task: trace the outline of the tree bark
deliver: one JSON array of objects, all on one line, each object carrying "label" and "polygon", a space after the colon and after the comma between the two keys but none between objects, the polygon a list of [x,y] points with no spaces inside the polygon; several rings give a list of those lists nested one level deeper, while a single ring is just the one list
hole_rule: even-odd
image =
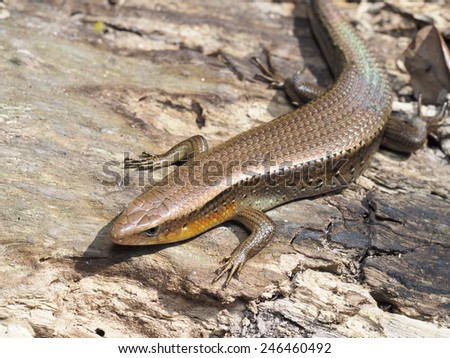
[{"label": "tree bark", "polygon": [[[229,254],[247,234],[237,225],[227,223],[185,243],[155,247],[118,247],[111,243],[107,235],[115,216],[136,196],[164,174],[163,169],[152,174],[121,170],[124,156],[136,156],[141,152],[160,153],[189,136],[203,134],[212,146],[292,109],[283,94],[254,79],[259,70],[249,60],[268,49],[281,73],[288,76],[303,67],[305,80],[327,86],[333,83],[328,68],[309,30],[305,3],[192,1],[174,2],[146,1],[53,1],[7,1],[0,17],[0,67],[3,79],[0,87],[1,177],[0,336],[38,337],[311,337],[450,337],[449,321],[450,283],[449,256],[450,217],[448,160],[436,144],[407,157],[382,149],[374,158],[369,169],[349,188],[337,194],[290,203],[268,212],[278,225],[274,241],[245,265],[239,279],[233,279],[227,289],[212,281],[223,257]],[[412,38],[392,31],[383,32],[371,26],[373,16],[399,16],[386,11],[371,15],[366,12],[358,19],[360,32],[387,67],[396,93],[407,85],[408,77],[396,70],[394,62]],[[350,20],[356,15],[356,5],[337,4]],[[428,4],[427,14],[439,16],[435,5]]]}]

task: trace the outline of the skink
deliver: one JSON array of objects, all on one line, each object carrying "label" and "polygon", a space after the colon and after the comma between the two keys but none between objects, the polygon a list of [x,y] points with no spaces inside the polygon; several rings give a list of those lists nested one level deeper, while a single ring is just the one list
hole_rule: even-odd
[{"label": "skink", "polygon": [[228,220],[237,220],[250,230],[249,236],[236,247],[225,264],[218,272],[216,280],[226,274],[225,286],[240,271],[244,263],[268,244],[274,235],[275,224],[264,212],[289,201],[310,197],[344,188],[361,174],[378,148],[391,111],[391,91],[383,70],[349,24],[340,15],[330,0],[311,1],[309,16],[313,33],[336,79],[335,84],[324,93],[296,80],[293,96],[313,98],[309,103],[266,124],[253,128],[209,150],[203,136],[195,136],[180,143],[161,155],[149,155],[133,164],[149,170],[185,161],[159,183],[131,202],[114,223],[110,235],[113,242],[124,245],[150,245],[174,242],[191,238]]}]

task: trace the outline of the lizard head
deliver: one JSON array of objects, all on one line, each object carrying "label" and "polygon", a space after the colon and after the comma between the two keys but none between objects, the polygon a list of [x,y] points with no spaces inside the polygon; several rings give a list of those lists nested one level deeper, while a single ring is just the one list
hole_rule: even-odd
[{"label": "lizard head", "polygon": [[200,210],[204,203],[195,203],[193,198],[201,198],[205,190],[198,186],[198,192],[185,192],[181,186],[169,185],[167,186],[157,186],[133,200],[123,212],[119,215],[110,232],[110,237],[113,242],[123,245],[154,245],[181,241],[194,237],[223,222],[230,219],[235,214],[235,204],[231,202],[226,204],[223,203],[208,211]]},{"label": "lizard head", "polygon": [[121,213],[115,222],[110,232],[110,238],[115,243],[123,245],[152,245],[179,241],[187,239],[198,234],[193,228],[194,225],[188,225],[184,220],[188,213],[186,209],[179,205],[175,205],[164,193],[163,187],[154,187],[154,188],[131,201],[127,208]]},{"label": "lizard head", "polygon": [[[113,242],[123,245],[152,245],[176,242],[192,238],[229,219],[234,215],[236,210],[234,201],[226,202],[212,202],[220,188],[213,186],[191,185],[185,185],[190,179],[190,169],[186,166],[180,166],[162,181],[155,184],[150,190],[134,199],[123,212],[119,215],[110,232],[110,237]],[[203,175],[200,170],[198,175]]]}]

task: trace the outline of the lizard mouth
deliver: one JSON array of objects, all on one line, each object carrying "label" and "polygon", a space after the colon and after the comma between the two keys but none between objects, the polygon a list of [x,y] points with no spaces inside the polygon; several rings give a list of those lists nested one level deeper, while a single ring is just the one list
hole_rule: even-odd
[{"label": "lizard mouth", "polygon": [[112,242],[116,244],[123,245],[154,245],[166,242],[166,240],[160,238],[161,228],[158,226],[151,228],[145,229],[136,225],[130,224],[129,220],[127,215],[121,214],[109,232],[109,236]]}]

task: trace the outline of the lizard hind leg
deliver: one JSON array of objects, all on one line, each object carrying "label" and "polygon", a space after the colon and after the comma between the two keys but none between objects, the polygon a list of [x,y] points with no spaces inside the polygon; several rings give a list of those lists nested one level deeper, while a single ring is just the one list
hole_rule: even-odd
[{"label": "lizard hind leg", "polygon": [[263,64],[261,60],[256,57],[252,58],[253,62],[259,69],[261,73],[256,75],[257,78],[265,82],[268,82],[272,88],[284,90],[291,102],[295,106],[299,106],[315,100],[325,94],[327,89],[312,83],[309,83],[302,80],[303,69],[296,72],[292,77],[286,78],[280,75],[273,64],[271,55],[269,51],[265,50],[267,61],[267,65]]},{"label": "lizard hind leg", "polygon": [[422,112],[422,99],[420,95],[419,98],[416,117],[403,119],[395,115],[391,115],[387,124],[383,137],[382,145],[397,152],[406,153],[411,153],[423,147],[426,142],[428,135],[434,131],[442,122],[447,112],[448,102],[445,102],[440,109],[438,114],[434,116],[425,116]]}]

